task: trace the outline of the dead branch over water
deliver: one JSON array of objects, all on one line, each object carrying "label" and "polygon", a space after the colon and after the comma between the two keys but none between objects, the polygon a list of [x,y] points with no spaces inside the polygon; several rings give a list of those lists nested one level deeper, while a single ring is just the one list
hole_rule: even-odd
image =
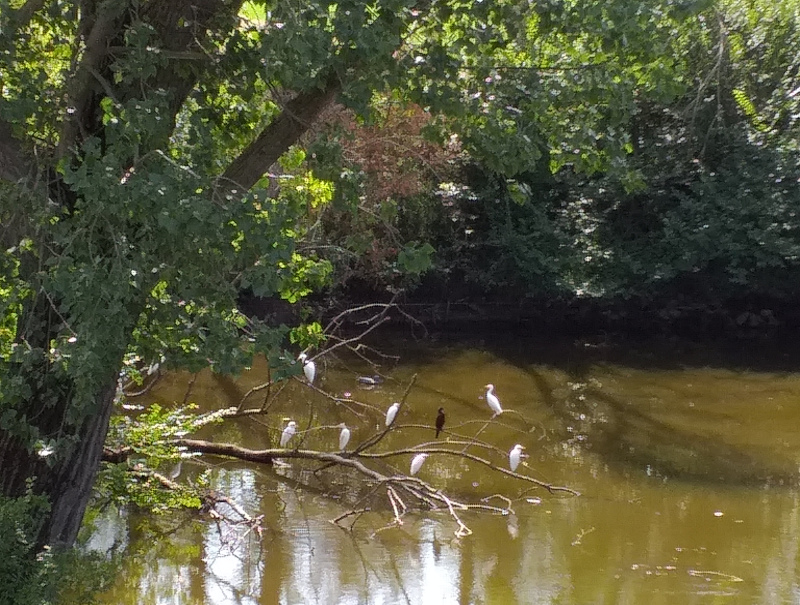
[{"label": "dead branch over water", "polygon": [[[467,511],[506,515],[514,513],[510,498],[502,494],[495,494],[476,502],[467,502],[450,496],[431,482],[409,474],[387,474],[373,468],[374,463],[398,457],[424,453],[430,456],[460,459],[483,466],[488,470],[528,484],[534,489],[545,489],[552,494],[563,493],[576,497],[580,493],[569,487],[554,485],[521,472],[514,472],[479,455],[466,451],[464,444],[504,453],[490,444],[477,441],[476,436],[433,444],[426,443],[413,447],[379,451],[377,447],[389,433],[396,431],[428,425],[398,425],[393,423],[371,435],[351,451],[334,452],[309,449],[266,448],[257,450],[243,447],[236,444],[184,438],[168,440],[163,444],[179,448],[186,455],[199,454],[234,459],[256,464],[272,465],[276,459],[316,462],[322,465],[314,471],[315,475],[333,467],[356,473],[371,488],[352,509],[336,517],[332,522],[342,527],[345,520],[355,516],[354,524],[366,512],[373,510],[373,506],[362,501],[369,500],[374,504],[380,501],[378,494],[385,493],[393,518],[382,530],[403,524],[403,518],[412,510],[446,511],[456,524],[455,535],[461,537],[472,533],[460,515]],[[201,417],[204,424],[214,419],[256,415],[258,410],[237,411],[235,407]],[[106,449],[104,459],[109,462],[121,462],[134,453],[131,448],[116,450]],[[260,533],[260,527],[240,506],[237,514]],[[416,374],[410,381],[399,402],[402,407],[416,380]],[[491,499],[500,499],[505,505],[488,504]]]},{"label": "dead branch over water", "polygon": [[[434,429],[429,425],[392,423],[375,431],[348,451],[325,451],[302,448],[303,439],[295,449],[283,448],[250,449],[236,444],[185,438],[170,439],[158,444],[182,450],[184,456],[198,455],[213,456],[272,466],[276,460],[318,463],[312,474],[319,479],[326,470],[357,475],[365,488],[351,509],[330,520],[338,526],[345,528],[344,521],[352,519],[349,529],[366,513],[381,510],[381,503],[391,511],[391,519],[380,531],[401,525],[405,516],[412,510],[443,511],[456,523],[455,536],[462,537],[472,533],[461,516],[468,511],[503,515],[514,514],[511,498],[497,493],[472,503],[453,497],[435,485],[435,479],[427,481],[411,474],[381,472],[375,468],[394,468],[384,462],[403,456],[423,454],[440,459],[450,458],[481,466],[486,470],[528,484],[529,489],[545,489],[552,494],[580,495],[576,490],[546,482],[525,473],[526,464],[518,473],[468,450],[481,450],[499,456],[505,466],[508,452],[478,438],[490,426],[511,428],[496,415],[488,419],[476,418],[444,431],[448,441],[419,443],[413,447],[386,450],[380,447],[389,433],[417,428]],[[370,364],[375,371],[380,367],[373,350],[363,344],[363,338],[387,320],[389,311],[397,308],[394,298],[390,303],[366,305],[345,311],[334,317],[325,329],[327,348],[310,357],[308,361],[335,356],[337,350],[345,350]],[[193,423],[195,429],[211,422],[223,422],[229,419],[264,415],[289,381],[275,381],[270,372],[265,383],[249,389],[237,406],[198,416]],[[361,419],[385,414],[385,410],[374,405],[332,395],[312,383],[304,382],[305,386]],[[204,500],[214,511],[220,503],[226,503],[239,519],[253,531],[261,532],[260,517],[250,517],[244,508],[220,494],[213,494],[214,498]],[[135,454],[134,448],[104,450],[104,460],[113,463],[124,462]],[[417,381],[416,373],[409,381],[398,401],[398,415]],[[338,336],[345,323],[358,326],[362,332],[356,336]],[[259,407],[244,408],[249,399],[259,392],[265,393]],[[312,427],[314,415],[312,408],[307,426],[297,432],[298,437],[323,427]],[[481,427],[472,434],[464,434],[463,428],[476,423]],[[164,488],[170,488],[172,482],[161,478]],[[503,504],[489,504],[497,499]],[[282,427],[273,427],[279,433]]]}]

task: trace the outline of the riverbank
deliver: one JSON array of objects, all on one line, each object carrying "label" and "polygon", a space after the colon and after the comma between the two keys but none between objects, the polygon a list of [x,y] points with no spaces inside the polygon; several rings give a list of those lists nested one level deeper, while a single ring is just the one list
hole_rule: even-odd
[{"label": "riverbank", "polygon": [[[677,299],[650,301],[631,299],[521,297],[517,299],[475,297],[452,300],[425,296],[424,291],[400,296],[395,301],[404,313],[390,313],[392,324],[402,324],[417,321],[431,329],[460,330],[485,324],[497,329],[528,329],[577,337],[601,333],[616,333],[632,336],[726,337],[767,338],[800,332],[800,305],[793,301],[751,297],[711,304]],[[278,300],[243,296],[240,307],[248,315],[279,323],[299,322],[300,307]],[[325,321],[347,309],[370,303],[388,303],[393,299],[389,293],[354,292],[340,298],[333,304],[320,296],[309,300],[315,315]],[[360,321],[361,315],[354,314],[350,321]]]}]

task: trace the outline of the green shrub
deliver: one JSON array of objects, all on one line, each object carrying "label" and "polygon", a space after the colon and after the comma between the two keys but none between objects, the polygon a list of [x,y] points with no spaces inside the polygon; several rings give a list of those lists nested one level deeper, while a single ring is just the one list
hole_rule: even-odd
[{"label": "green shrub", "polygon": [[50,506],[43,497],[28,494],[20,498],[0,498],[0,605],[88,605],[93,602],[92,595],[101,590],[111,577],[110,568],[112,563],[97,555],[91,555],[72,549],[58,552],[48,547],[37,549],[35,541],[41,522]]}]

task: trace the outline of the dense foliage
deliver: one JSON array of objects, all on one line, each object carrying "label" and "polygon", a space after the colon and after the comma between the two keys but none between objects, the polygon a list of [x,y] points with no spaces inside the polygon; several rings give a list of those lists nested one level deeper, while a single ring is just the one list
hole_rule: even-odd
[{"label": "dense foliage", "polygon": [[[539,129],[537,151],[523,153],[509,145],[479,153],[476,139],[457,139],[464,153],[453,157],[450,138],[438,157],[450,161],[450,171],[418,169],[429,177],[428,196],[395,196],[397,234],[375,246],[383,251],[404,238],[430,242],[436,251],[424,288],[435,296],[499,299],[597,297],[607,300],[642,299],[656,304],[721,305],[753,298],[766,305],[789,301],[797,294],[798,117],[800,113],[797,3],[762,4],[733,2],[686,3],[667,9],[655,5],[597,6],[575,3],[530,24],[537,34],[528,41],[538,70],[525,73],[546,95],[528,97],[525,103],[539,103],[523,120]],[[465,100],[494,94],[499,83],[530,93],[518,70],[498,70],[496,57],[493,72],[465,94]],[[505,150],[528,165],[496,165]],[[358,164],[368,176],[376,168],[369,163]],[[383,137],[398,130],[387,121]],[[461,122],[452,127],[462,135],[467,127]],[[642,37],[653,42],[645,51]]]},{"label": "dense foliage", "polygon": [[3,588],[0,598],[0,605],[43,605],[54,603],[87,605],[92,602],[92,595],[107,585],[113,576],[113,563],[101,557],[74,551],[58,552],[51,549],[38,550],[36,546],[38,527],[44,519],[48,504],[45,498],[28,493],[23,497],[14,499],[0,498],[0,535],[4,536],[0,544],[0,582]]}]

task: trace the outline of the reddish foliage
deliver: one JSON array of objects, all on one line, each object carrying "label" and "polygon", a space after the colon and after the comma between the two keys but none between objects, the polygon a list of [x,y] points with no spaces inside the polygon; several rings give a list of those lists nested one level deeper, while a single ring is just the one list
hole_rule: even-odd
[{"label": "reddish foliage", "polygon": [[324,120],[329,124],[336,124],[348,134],[340,140],[345,159],[363,170],[367,177],[367,199],[375,203],[387,199],[409,197],[422,193],[430,188],[432,181],[436,183],[445,180],[446,174],[459,154],[458,146],[454,143],[444,146],[428,140],[421,134],[433,118],[420,107],[414,104],[408,105],[388,104],[381,109],[380,118],[377,124],[368,126],[359,124],[351,111],[339,106],[332,107]]}]

